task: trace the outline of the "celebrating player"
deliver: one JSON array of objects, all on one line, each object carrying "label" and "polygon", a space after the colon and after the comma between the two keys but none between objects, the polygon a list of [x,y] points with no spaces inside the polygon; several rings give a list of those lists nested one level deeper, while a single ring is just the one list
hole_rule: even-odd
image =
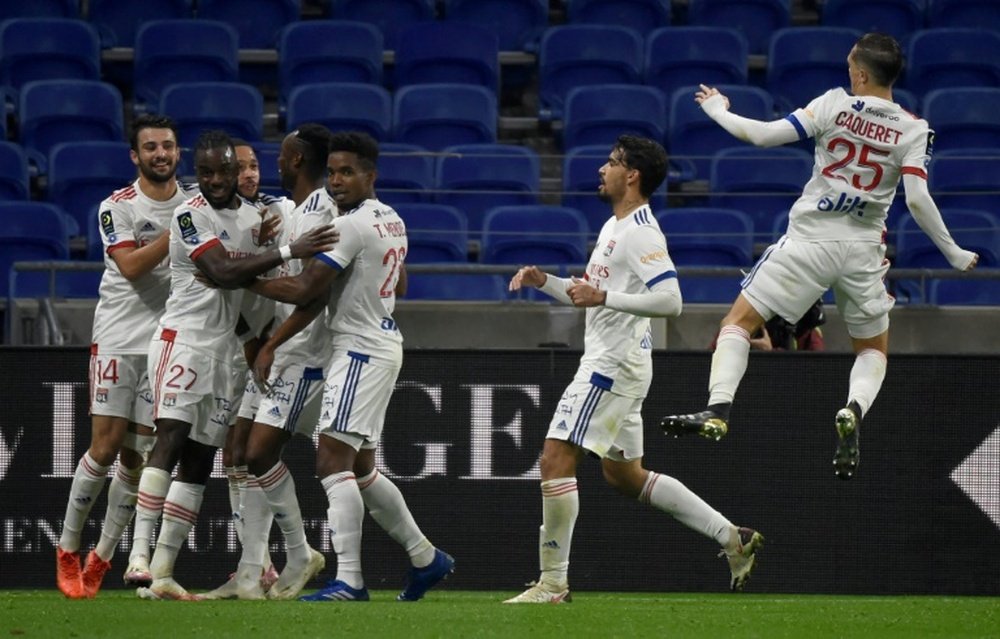
[{"label": "celebrating player", "polygon": [[[336,579],[319,591],[301,598],[307,601],[368,601],[361,569],[361,533],[365,506],[379,525],[408,552],[412,565],[407,584],[397,599],[405,601],[421,600],[427,590],[453,571],[454,559],[432,545],[418,528],[397,486],[375,469],[375,451],[381,437],[387,408],[402,362],[402,337],[392,317],[396,295],[406,291],[404,262],[408,244],[404,222],[393,209],[374,198],[378,145],[369,135],[351,132],[332,135],[327,163],[329,192],[341,215],[334,223],[342,235],[335,249],[316,256],[297,276],[257,281],[251,289],[265,296],[298,306],[262,347],[254,367],[258,381],[269,379],[275,350],[326,309],[327,328],[333,333],[333,354],[326,367],[316,471],[329,499],[329,523],[338,566]],[[262,485],[282,480],[283,467],[277,464],[261,476]]]},{"label": "celebrating player", "polygon": [[585,350],[576,375],[564,393],[548,428],[541,459],[543,523],[540,530],[539,549],[541,575],[536,584],[504,603],[562,603],[570,600],[568,577],[570,546],[579,508],[576,468],[587,452],[600,457],[604,478],[619,492],[670,514],[688,527],[718,541],[730,563],[732,590],[741,590],[753,567],[763,536],[748,528],[738,528],[676,479],[643,468],[643,429],[641,407],[652,380],[650,317],[678,316],[683,305],[674,267],[664,237],[648,204],[649,197],[666,177],[667,158],[663,147],[651,140],[625,135],[619,137],[600,171],[599,195],[611,205],[613,214],[603,226],[583,279],[562,279],[531,266],[519,269],[508,286],[513,292],[527,286],[536,287],[560,301],[586,309]]},{"label": "celebrating player", "polygon": [[[179,156],[176,127],[169,118],[148,113],[135,119],[130,132],[130,158],[140,172],[134,183],[113,193],[99,207],[99,226],[105,250],[105,263],[93,325],[90,370],[90,407],[92,431],[91,445],[76,467],[57,551],[57,584],[64,595],[71,598],[94,597],[98,591],[120,538],[134,513],[142,465],[153,444],[152,395],[147,374],[147,348],[169,292],[170,274],[166,260],[169,237],[166,231],[173,210],[197,191],[176,181]],[[88,555],[81,574],[79,550],[82,529],[92,506],[105,484],[107,472],[117,456],[120,463],[109,487],[107,510],[99,543]]]},{"label": "celebrating player", "polygon": [[[207,131],[200,136],[195,148],[195,170],[201,194],[178,207],[172,216],[170,245],[171,293],[150,346],[149,372],[154,393],[154,418],[157,428],[157,440],[140,480],[137,518],[130,564],[132,570],[151,576],[152,586],[138,590],[141,597],[180,599],[194,598],[173,579],[173,567],[179,550],[195,522],[217,449],[223,444],[238,386],[239,373],[233,368],[236,330],[242,290],[222,288],[241,284],[289,259],[329,249],[337,239],[334,229],[323,227],[280,249],[261,249],[253,239],[262,221],[257,209],[237,197],[237,166],[235,150],[228,136],[220,131]],[[150,534],[162,510],[163,521],[152,560],[146,570]],[[194,277],[198,270],[221,288],[207,288]],[[170,471],[177,465],[177,479],[171,483]]]},{"label": "celebrating player", "polygon": [[736,137],[759,146],[773,146],[811,137],[816,139],[816,164],[812,177],[791,209],[787,234],[766,250],[742,284],[742,290],[724,318],[712,361],[707,409],[695,414],[664,416],[661,426],[669,434],[696,433],[716,440],[726,435],[731,404],[748,364],[750,336],[775,314],[794,323],[831,287],[839,310],[846,323],[856,357],[850,376],[846,405],[835,414],[838,441],[833,462],[838,478],[851,479],[859,464],[859,426],[875,399],[886,374],[889,312],[894,303],[882,280],[889,267],[884,243],[886,214],[902,178],[908,209],[955,269],[969,270],[975,267],[979,255],[956,246],[927,190],[927,167],[931,155],[934,135],[927,122],[907,112],[892,100],[892,87],[903,65],[899,44],[890,36],[871,32],[860,37],[846,58],[852,94],[836,87],[783,119],[767,123],[731,114],[727,98],[716,89],[702,85],[695,98],[707,115]]}]

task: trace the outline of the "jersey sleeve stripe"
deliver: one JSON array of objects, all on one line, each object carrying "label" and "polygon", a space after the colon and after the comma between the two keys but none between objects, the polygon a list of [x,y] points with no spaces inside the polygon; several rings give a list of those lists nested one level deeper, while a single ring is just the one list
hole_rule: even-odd
[{"label": "jersey sleeve stripe", "polygon": [[646,283],[647,288],[652,288],[653,286],[661,281],[671,278],[676,278],[677,274],[675,270],[668,270],[656,276],[647,282]]},{"label": "jersey sleeve stripe", "polygon": [[345,267],[341,265],[331,257],[324,253],[318,253],[315,257],[329,266],[339,271],[343,271]]},{"label": "jersey sleeve stripe", "polygon": [[920,178],[927,180],[927,174],[925,170],[918,167],[907,167],[903,166],[900,171],[902,175],[913,175]]},{"label": "jersey sleeve stripe", "polygon": [[115,244],[108,247],[107,252],[109,254],[116,250],[124,248],[136,248],[138,244],[134,241],[124,241]]},{"label": "jersey sleeve stripe", "polygon": [[221,245],[221,241],[217,238],[213,238],[207,242],[203,245],[197,248],[191,253],[190,257],[192,261],[197,259],[198,257],[211,248],[218,245]]},{"label": "jersey sleeve stripe", "polygon": [[791,123],[795,129],[799,136],[800,140],[808,138],[808,135],[803,126],[793,114],[789,114],[785,119]]}]

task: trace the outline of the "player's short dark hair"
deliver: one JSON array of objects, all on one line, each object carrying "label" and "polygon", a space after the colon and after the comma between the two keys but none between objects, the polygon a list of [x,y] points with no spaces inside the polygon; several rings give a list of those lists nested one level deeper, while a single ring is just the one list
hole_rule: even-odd
[{"label": "player's short dark hair", "polygon": [[338,132],[331,134],[327,153],[342,152],[354,153],[358,157],[363,168],[368,171],[375,170],[379,154],[378,144],[368,133],[357,131],[350,131],[346,132]]},{"label": "player's short dark hair", "polygon": [[196,154],[200,151],[206,151],[214,149],[221,149],[228,148],[232,149],[235,158],[235,146],[231,137],[225,131],[219,130],[206,130],[201,133],[194,146],[194,153]]},{"label": "player's short dark hair", "polygon": [[138,138],[139,134],[143,129],[150,128],[157,128],[170,129],[173,133],[176,140],[178,137],[178,130],[174,121],[168,116],[151,113],[146,113],[135,118],[132,123],[129,135],[129,142],[131,150],[138,151]]},{"label": "player's short dark hair", "polygon": [[652,139],[628,135],[620,135],[615,143],[614,148],[622,150],[622,161],[627,168],[638,170],[640,174],[640,193],[643,197],[648,199],[664,180],[667,172],[667,156],[663,146]]},{"label": "player's short dark hair", "polygon": [[900,74],[903,64],[903,55],[899,44],[893,37],[883,33],[871,32],[863,35],[856,43],[854,49],[854,61],[870,73],[877,84],[884,87],[889,87],[893,85]]},{"label": "player's short dark hair", "polygon": [[314,123],[305,123],[297,127],[293,132],[303,156],[303,164],[302,169],[310,180],[318,180],[325,176],[327,159],[331,137],[331,133],[325,126]]}]

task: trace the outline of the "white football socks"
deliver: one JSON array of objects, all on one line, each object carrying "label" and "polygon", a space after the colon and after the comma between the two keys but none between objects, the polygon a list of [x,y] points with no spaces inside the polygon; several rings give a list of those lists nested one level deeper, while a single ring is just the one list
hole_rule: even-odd
[{"label": "white football socks", "polygon": [[142,468],[129,469],[120,464],[108,488],[107,507],[101,533],[101,537],[95,549],[98,556],[105,561],[109,561],[114,554],[115,548],[120,541],[125,528],[133,517],[138,496],[138,490]]},{"label": "white football socks", "polygon": [[852,401],[856,401],[861,410],[862,417],[866,414],[876,398],[886,375],[887,359],[883,353],[874,349],[864,349],[857,355],[850,374],[848,404]]},{"label": "white football socks", "polygon": [[543,523],[540,529],[540,582],[553,586],[565,587],[568,582],[569,558],[573,532],[579,511],[579,496],[576,477],[551,479],[541,483],[543,514]]},{"label": "white football socks", "polygon": [[435,548],[420,530],[407,506],[404,498],[397,486],[390,480],[376,470],[357,480],[364,503],[374,520],[398,543],[406,550],[410,557],[412,565],[418,568],[426,567],[434,560]]},{"label": "white football socks", "polygon": [[143,471],[140,478],[133,534],[133,543],[130,555],[130,562],[136,558],[141,557],[148,561],[150,554],[150,543],[154,529],[162,512],[165,499],[172,481],[170,473],[162,469],[147,466]]},{"label": "white football socks", "polygon": [[727,519],[679,481],[672,477],[650,471],[638,498],[641,503],[649,504],[673,517],[686,526],[708,537],[715,539],[721,546],[726,547],[730,544],[731,530],[733,526]]},{"label": "white football socks", "polygon": [[329,475],[321,480],[329,501],[328,518],[331,538],[338,562],[337,579],[356,589],[361,589],[364,585],[361,567],[361,550],[362,522],[364,514],[364,505],[354,473],[347,471]]},{"label": "white football socks", "polygon": [[155,580],[172,576],[175,561],[180,549],[197,520],[205,489],[205,485],[174,481],[171,485],[163,505],[163,522],[157,539],[156,548],[150,564],[150,571]]},{"label": "white football socks", "polygon": [[708,402],[709,406],[717,404],[732,403],[737,389],[747,368],[750,346],[750,336],[746,330],[736,325],[727,325],[722,328],[716,343],[716,348],[712,358],[709,385],[710,396]]},{"label": "white football socks", "polygon": [[307,543],[300,507],[296,494],[294,480],[286,465],[281,461],[257,479],[265,495],[272,514],[285,538],[287,562],[305,565],[309,560],[309,547]]},{"label": "white football socks", "polygon": [[104,487],[109,466],[101,466],[91,457],[88,450],[79,461],[75,470],[68,501],[59,542],[59,547],[68,552],[77,552],[80,546],[82,530],[94,502]]}]

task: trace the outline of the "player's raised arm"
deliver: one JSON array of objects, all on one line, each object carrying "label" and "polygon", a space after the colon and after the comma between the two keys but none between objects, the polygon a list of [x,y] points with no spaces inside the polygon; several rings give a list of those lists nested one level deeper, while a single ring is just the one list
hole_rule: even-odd
[{"label": "player's raised arm", "polygon": [[705,113],[731,134],[739,139],[758,146],[768,147],[791,143],[801,139],[797,129],[788,118],[766,122],[740,116],[729,112],[729,99],[717,89],[702,84],[695,95],[695,100],[702,108]]}]

